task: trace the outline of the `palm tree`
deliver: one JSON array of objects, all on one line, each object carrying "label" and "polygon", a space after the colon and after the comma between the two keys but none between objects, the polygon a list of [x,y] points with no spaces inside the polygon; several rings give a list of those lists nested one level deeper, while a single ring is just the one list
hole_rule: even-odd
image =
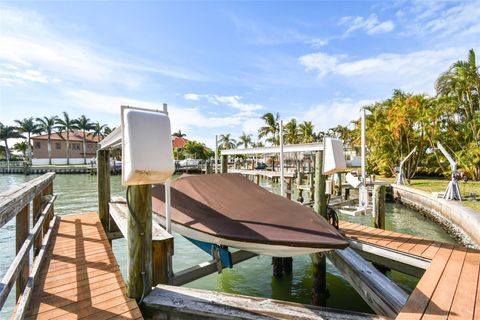
[{"label": "palm tree", "polygon": [[272,113],[266,113],[260,118],[264,120],[266,125],[260,128],[258,132],[258,138],[260,139],[264,137],[269,137],[265,140],[273,144],[271,145],[279,145],[278,132],[279,134],[279,113],[277,113],[275,117]]},{"label": "palm tree", "polygon": [[299,129],[300,137],[302,143],[311,143],[315,141],[316,139],[314,132],[314,126],[311,121],[305,121],[299,125]]},{"label": "palm tree", "polygon": [[296,119],[291,119],[284,127],[285,131],[284,135],[284,139],[286,144],[298,144],[299,142],[299,130],[298,128]]},{"label": "palm tree", "polygon": [[477,114],[480,110],[480,71],[476,64],[475,50],[471,49],[467,61],[457,61],[445,72],[437,79],[435,86],[438,95],[451,97],[457,101],[463,114],[463,119],[470,130],[475,142],[480,146],[480,139],[478,127]]},{"label": "palm tree", "polygon": [[221,134],[219,138],[219,145],[221,149],[234,149],[236,146],[237,145],[236,140],[231,138],[231,134]]},{"label": "palm tree", "polygon": [[78,129],[82,131],[82,146],[83,152],[84,164],[87,164],[86,157],[86,141],[87,133],[95,128],[95,124],[91,122],[91,120],[84,115],[82,115],[77,119],[75,121],[78,128]]},{"label": "palm tree", "polygon": [[98,121],[94,124],[94,128],[92,130],[92,137],[94,138],[98,137],[100,140],[104,138],[105,136],[104,131],[107,126],[106,125],[106,124],[101,125]]},{"label": "palm tree", "polygon": [[49,118],[49,117],[44,116],[43,118],[38,118],[36,119],[38,128],[40,132],[44,132],[47,134],[48,142],[48,149],[49,165],[53,164],[52,163],[51,156],[52,147],[51,149],[51,136],[55,127],[57,117],[55,116]]},{"label": "palm tree", "polygon": [[107,136],[117,128],[115,127],[111,128],[107,126],[106,126],[103,131],[103,136]]},{"label": "palm tree", "polygon": [[5,151],[7,163],[8,168],[10,168],[10,151],[8,145],[8,139],[17,138],[26,138],[20,134],[14,126],[7,126],[3,125],[0,121],[0,140],[4,142],[5,146]]},{"label": "palm tree", "polygon": [[252,134],[248,134],[248,136],[244,131],[241,136],[240,135],[239,140],[237,144],[237,147],[242,145],[245,147],[243,148],[248,148],[249,145],[252,145]]},{"label": "palm tree", "polygon": [[186,135],[187,134],[183,133],[182,132],[179,128],[179,130],[171,135],[181,138],[185,137]]},{"label": "palm tree", "polygon": [[29,118],[25,118],[22,120],[16,120],[14,121],[18,124],[17,129],[19,132],[28,134],[27,135],[28,149],[28,160],[30,163],[32,159],[31,144],[31,134],[35,134],[40,132],[37,125],[34,121],[34,120],[33,116]]},{"label": "palm tree", "polygon": [[13,149],[16,151],[21,152],[24,158],[26,158],[28,149],[28,143],[25,141],[21,141],[23,142],[18,142],[14,144]]},{"label": "palm tree", "polygon": [[67,112],[63,111],[63,119],[61,118],[57,118],[56,121],[57,126],[56,127],[61,137],[63,138],[62,132],[66,132],[66,146],[67,164],[70,164],[69,157],[70,135],[70,133],[73,133],[75,129],[78,129],[78,127],[75,120],[70,118]]}]

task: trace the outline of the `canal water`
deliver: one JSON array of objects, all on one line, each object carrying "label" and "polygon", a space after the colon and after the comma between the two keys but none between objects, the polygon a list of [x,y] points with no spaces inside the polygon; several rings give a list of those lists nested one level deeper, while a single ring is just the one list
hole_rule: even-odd
[{"label": "canal water", "polygon": [[[285,300],[308,304],[311,300],[312,274],[312,264],[309,256],[294,257],[292,276],[280,280],[272,277],[271,257],[259,256],[238,264],[232,269],[226,269],[220,274],[213,274],[185,285],[188,287]],[[96,188],[96,177],[84,174],[57,174],[54,183],[54,191],[58,196],[55,206],[55,212],[60,215],[96,210],[97,197]],[[436,224],[419,214],[401,205],[386,203],[386,229],[454,244],[453,239]],[[327,282],[330,296],[327,302],[327,307],[374,313],[369,307],[333,266],[327,261]],[[173,264],[175,272],[212,258],[179,235],[175,233],[175,254],[173,258]],[[15,256],[15,218],[0,229],[0,277],[3,277]],[[412,291],[419,279],[391,270],[387,275],[408,292]],[[0,193],[18,184],[32,179],[37,176],[9,175],[0,175]],[[124,239],[113,240],[113,251],[123,274],[126,275],[126,243]],[[14,307],[15,290],[12,290],[6,305],[0,312],[0,319],[8,318]],[[120,176],[111,176],[112,196],[119,195],[124,196],[124,189],[121,185]],[[356,217],[342,216],[341,219],[372,225],[372,217]],[[272,185],[267,181],[262,181],[262,185],[274,192],[278,192],[278,186]]]}]

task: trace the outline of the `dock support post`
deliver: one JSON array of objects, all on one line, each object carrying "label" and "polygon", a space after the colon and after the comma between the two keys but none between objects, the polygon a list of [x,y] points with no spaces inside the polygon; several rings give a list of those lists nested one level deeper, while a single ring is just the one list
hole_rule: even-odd
[{"label": "dock support post", "polygon": [[[312,304],[321,306],[325,306],[327,297],[326,278],[326,256],[320,253],[316,253],[311,255],[313,266],[313,275],[312,300]],[[315,155],[315,169],[314,192],[314,211],[318,214],[325,218],[327,211],[327,207],[325,190],[326,186],[326,176],[322,175],[323,169],[323,151],[317,151]]]},{"label": "dock support post", "polygon": [[109,206],[110,196],[110,163],[109,158],[110,154],[109,150],[97,150],[97,171],[98,205],[98,212],[99,218],[105,231],[108,231]]},{"label": "dock support post", "polygon": [[[138,185],[136,186],[131,186],[129,190],[129,200],[130,206],[133,211],[128,216],[127,228],[128,240],[127,244],[128,248],[128,282],[127,295],[131,298],[139,299],[142,295],[144,288],[143,280],[141,275],[143,263],[145,267],[145,284],[146,282],[145,295],[151,291],[152,283],[152,208],[151,185]],[[141,226],[137,226],[132,214],[134,214]],[[144,233],[144,237],[143,242],[140,233],[141,229]]]},{"label": "dock support post", "polygon": [[385,229],[385,186],[381,185],[374,185],[373,194],[374,200],[373,198],[374,222],[374,227],[376,228]]},{"label": "dock support post", "polygon": [[222,155],[221,166],[221,173],[227,173],[228,171],[228,156],[226,155]]},{"label": "dock support post", "polygon": [[174,249],[174,241],[173,237],[163,241],[154,241],[152,245],[152,269],[153,285],[162,284],[170,284],[170,271],[171,266],[170,264]]},{"label": "dock support post", "polygon": [[[16,216],[16,255],[18,253],[29,234],[29,212],[30,206],[28,203]],[[26,286],[29,276],[29,254],[27,254],[26,262],[22,268],[16,282],[16,302],[23,292]]]}]

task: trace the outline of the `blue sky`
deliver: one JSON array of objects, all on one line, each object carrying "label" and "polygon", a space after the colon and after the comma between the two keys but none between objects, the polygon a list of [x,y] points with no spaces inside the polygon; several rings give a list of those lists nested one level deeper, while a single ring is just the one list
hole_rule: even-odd
[{"label": "blue sky", "polygon": [[12,125],[14,119],[60,114],[64,110],[74,117],[84,114],[93,120],[115,126],[119,124],[119,105],[124,104],[155,108],[165,102],[169,104],[173,130],[181,129],[189,138],[203,141],[212,147],[215,134],[230,133],[237,138],[243,131],[254,134],[261,123],[260,116],[266,112],[278,112],[286,122],[291,118],[313,121],[316,130],[324,130],[339,124],[345,125],[358,116],[360,106],[389,97],[394,89],[434,94],[433,84],[437,76],[457,60],[466,59],[469,48],[474,48],[480,56],[480,2],[403,1],[373,2],[366,1],[250,2],[102,2],[80,1],[76,2],[37,1],[33,2],[0,2],[0,122]]}]

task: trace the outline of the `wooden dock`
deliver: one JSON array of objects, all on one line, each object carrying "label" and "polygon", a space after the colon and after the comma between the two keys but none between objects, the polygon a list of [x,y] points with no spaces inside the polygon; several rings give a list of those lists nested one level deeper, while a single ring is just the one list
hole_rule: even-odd
[{"label": "wooden dock", "polygon": [[342,221],[340,227],[342,231],[352,242],[352,247],[362,250],[362,245],[369,246],[368,250],[384,250],[405,255],[403,263],[408,264],[408,258],[419,258],[417,263],[421,265],[422,261],[426,261],[425,268],[426,270],[405,305],[396,319],[414,320],[419,319],[480,319],[480,251],[433,241],[413,236]]},{"label": "wooden dock", "polygon": [[81,214],[61,216],[53,234],[53,244],[46,254],[46,260],[38,276],[25,317],[27,319],[142,319],[142,315],[136,302],[126,296],[126,287],[109,243],[97,214],[94,212]]}]

